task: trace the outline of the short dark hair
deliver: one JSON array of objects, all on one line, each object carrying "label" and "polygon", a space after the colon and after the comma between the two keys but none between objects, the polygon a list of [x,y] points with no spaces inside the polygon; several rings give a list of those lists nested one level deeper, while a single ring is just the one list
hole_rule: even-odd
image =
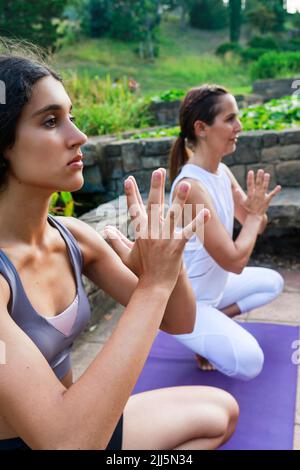
[{"label": "short dark hair", "polygon": [[40,60],[34,59],[29,59],[22,56],[9,53],[0,54],[0,81],[2,82],[5,95],[4,103],[0,101],[0,188],[3,189],[7,180],[7,176],[9,167],[9,163],[3,154],[5,150],[14,144],[16,135],[16,128],[21,114],[24,107],[30,100],[35,83],[43,77],[51,76],[62,83],[61,77]]}]

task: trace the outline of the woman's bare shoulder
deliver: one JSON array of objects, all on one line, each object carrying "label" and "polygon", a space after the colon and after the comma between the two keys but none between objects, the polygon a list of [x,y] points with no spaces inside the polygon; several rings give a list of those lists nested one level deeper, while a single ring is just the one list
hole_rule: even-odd
[{"label": "woman's bare shoulder", "polygon": [[104,251],[109,247],[99,232],[92,227],[86,223],[74,217],[67,217],[59,216],[55,218],[64,225],[72,234],[78,243],[83,255],[84,261],[84,265],[86,266],[95,259],[95,257]]}]

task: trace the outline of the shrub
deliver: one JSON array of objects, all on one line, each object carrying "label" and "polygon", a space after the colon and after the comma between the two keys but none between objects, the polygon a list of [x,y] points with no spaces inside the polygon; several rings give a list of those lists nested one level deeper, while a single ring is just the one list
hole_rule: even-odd
[{"label": "shrub", "polygon": [[244,62],[249,62],[258,61],[259,58],[266,53],[270,51],[268,49],[258,48],[253,48],[249,47],[242,50],[240,54],[241,57]]},{"label": "shrub", "polygon": [[257,63],[252,64],[250,71],[252,79],[262,79],[280,77],[288,75],[292,75],[300,71],[300,52],[269,52],[264,54],[258,59]]},{"label": "shrub", "polygon": [[240,54],[243,49],[240,45],[236,43],[227,42],[225,43],[220,44],[216,50],[216,55],[223,56],[227,53],[230,52]]},{"label": "shrub", "polygon": [[248,43],[248,46],[251,48],[258,49],[262,49],[277,50],[280,48],[277,42],[274,37],[270,35],[265,35],[267,36],[253,36]]}]

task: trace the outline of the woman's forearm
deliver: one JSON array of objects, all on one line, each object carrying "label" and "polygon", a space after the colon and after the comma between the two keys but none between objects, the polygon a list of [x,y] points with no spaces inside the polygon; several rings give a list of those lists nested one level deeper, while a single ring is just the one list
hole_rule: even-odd
[{"label": "woman's forearm", "polygon": [[160,327],[163,330],[171,334],[184,334],[192,332],[194,327],[196,311],[196,305],[195,296],[187,275],[185,268],[183,267],[179,276],[175,287],[169,299],[162,323]]},{"label": "woman's forearm", "polygon": [[66,423],[65,438],[60,437],[62,448],[73,448],[96,449],[105,448],[136,382],[144,364],[162,319],[170,293],[164,287],[147,285],[141,280],[133,294],[128,305],[111,337],[97,356],[81,377],[63,395],[62,408]]},{"label": "woman's forearm", "polygon": [[264,232],[267,226],[268,222],[268,218],[267,214],[264,214],[261,224],[258,234],[260,235],[261,234]]},{"label": "woman's forearm", "polygon": [[261,225],[263,216],[249,214],[246,218],[243,226],[239,235],[234,243],[236,251],[235,256],[235,268],[237,273],[241,272],[247,264],[250,257],[254,248]]}]

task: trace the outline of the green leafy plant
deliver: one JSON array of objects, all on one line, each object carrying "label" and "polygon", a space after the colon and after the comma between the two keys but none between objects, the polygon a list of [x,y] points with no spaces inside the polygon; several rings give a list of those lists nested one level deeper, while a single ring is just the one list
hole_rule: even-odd
[{"label": "green leafy plant", "polygon": [[154,96],[151,98],[151,102],[157,103],[160,102],[170,102],[178,100],[180,100],[185,96],[185,92],[183,90],[177,89],[171,89],[166,91],[165,91],[158,95]]},{"label": "green leafy plant", "polygon": [[279,130],[296,127],[300,127],[300,99],[296,96],[290,96],[276,100],[275,99],[262,105],[256,106],[251,106],[242,110],[241,111],[241,119],[244,131],[259,130]]},{"label": "green leafy plant", "polygon": [[108,74],[104,80],[96,76],[91,78],[87,74],[80,77],[75,73],[66,78],[66,86],[74,104],[74,115],[76,119],[76,123],[81,130],[89,135],[100,135],[116,133],[136,128],[149,127],[151,118],[147,110],[147,104],[145,99],[137,92],[130,91],[127,77],[113,81]]},{"label": "green leafy plant", "polygon": [[69,192],[56,192],[52,194],[52,195],[49,208],[49,212],[53,215],[68,216],[73,216],[74,212],[74,201],[71,193]]}]

